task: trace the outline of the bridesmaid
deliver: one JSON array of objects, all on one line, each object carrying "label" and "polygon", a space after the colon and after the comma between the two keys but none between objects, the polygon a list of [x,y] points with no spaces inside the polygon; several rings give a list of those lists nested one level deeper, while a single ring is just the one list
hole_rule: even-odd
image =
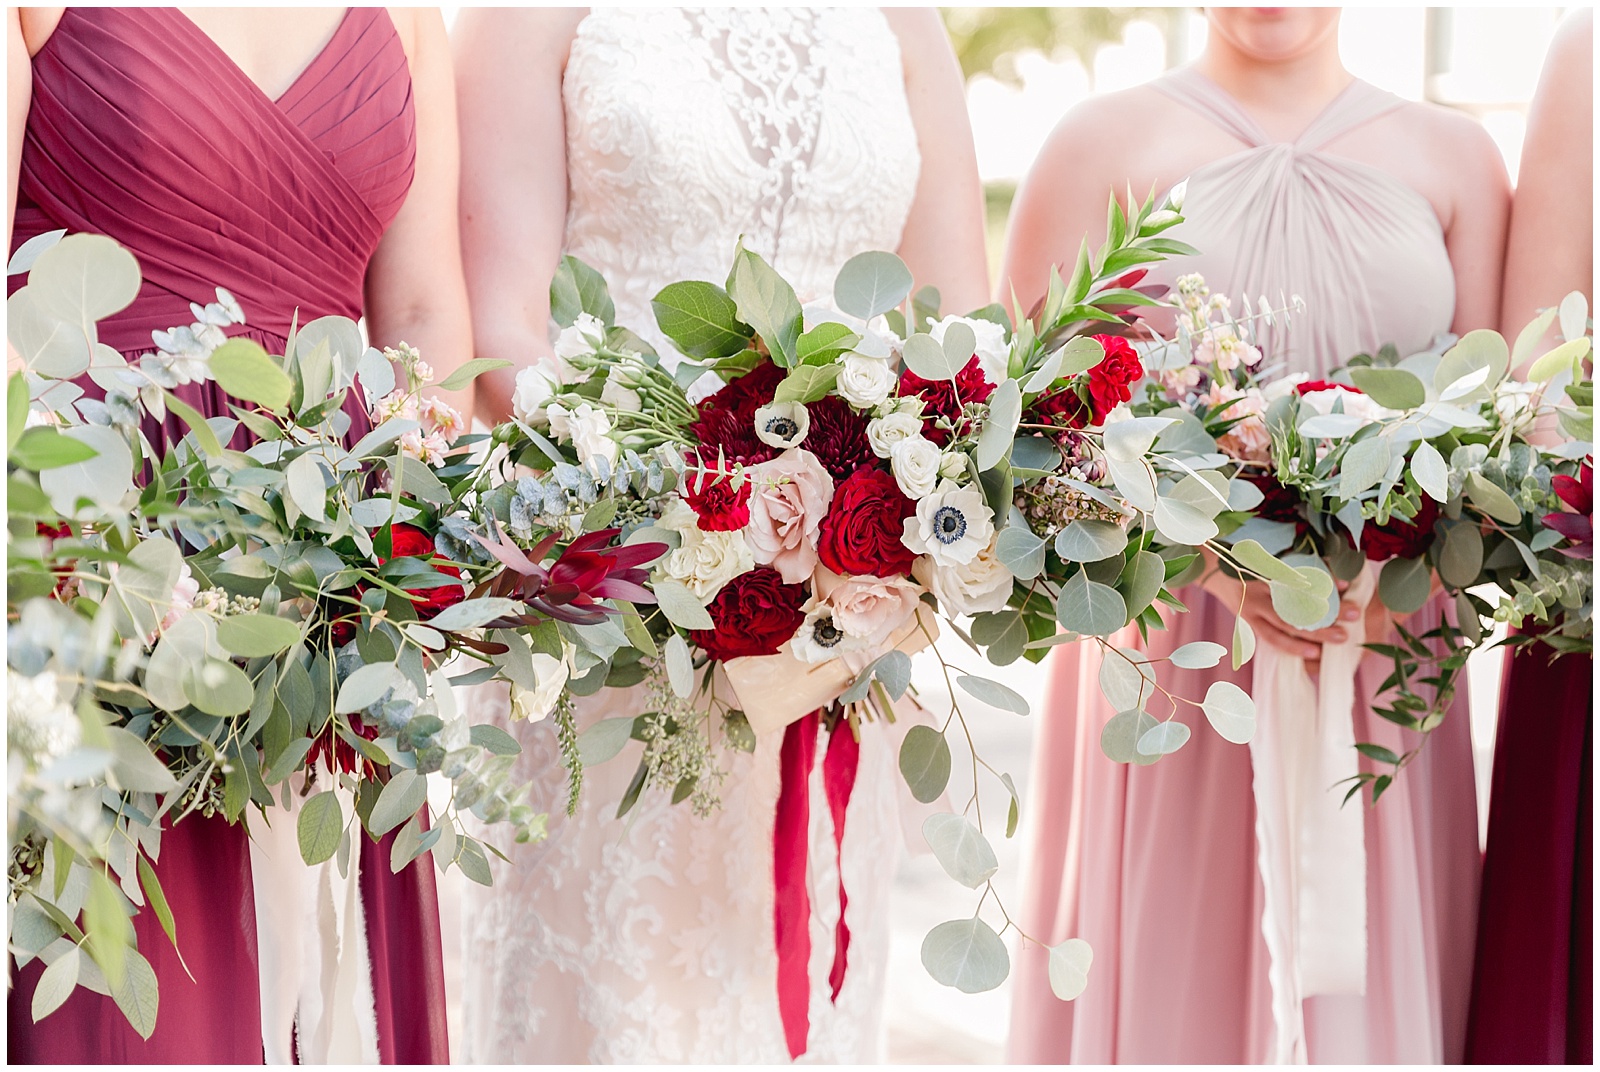
[{"label": "bridesmaid", "polygon": [[[1592,784],[1593,712],[1592,657],[1570,654],[1553,661],[1548,646],[1538,642],[1507,657],[1498,725],[1466,1057],[1472,1063],[1588,1064],[1592,1062],[1593,989]],[[1580,8],[1559,29],[1531,109],[1511,221],[1501,331],[1512,338],[1536,313],[1576,289],[1593,298],[1593,10]]]},{"label": "bridesmaid", "polygon": [[[470,326],[459,259],[455,208],[457,159],[453,81],[442,20],[435,9],[325,9],[11,8],[8,18],[8,221],[10,248],[52,228],[102,233],[117,239],[140,259],[144,284],[132,306],[100,324],[100,339],[130,358],[151,350],[150,331],[188,323],[190,301],[206,302],[217,285],[230,289],[247,312],[249,326],[234,330],[281,352],[292,315],[364,317],[377,345],[409,341],[443,374],[470,355]],[[155,1034],[141,1041],[109,999],[80,988],[58,1012],[35,1026],[29,1012],[38,961],[19,972],[8,1002],[9,1060],[50,1063],[260,1063],[264,1054],[250,852],[245,826],[193,815],[167,830],[157,871],[177,920],[186,971],[148,909],[134,919],[139,948],[158,973],[161,1002]],[[379,1057],[388,1063],[447,1061],[436,882],[427,861],[391,875],[388,846],[362,839],[362,869]],[[208,383],[178,390],[208,415],[226,413],[221,393]],[[265,1052],[285,1060],[294,1042],[274,1031]],[[295,942],[299,935],[268,934],[267,943]]]},{"label": "bridesmaid", "polygon": [[[1257,862],[1251,755],[1191,718],[1192,739],[1182,751],[1150,769],[1114,765],[1099,750],[1100,727],[1111,715],[1095,684],[1098,660],[1087,646],[1059,653],[1036,756],[1032,826],[1022,925],[1043,941],[1084,937],[1097,954],[1088,991],[1070,1006],[1049,995],[1042,949],[1022,950],[1009,1057],[1019,1062],[1240,1063],[1283,1057],[1350,1063],[1459,1061],[1462,1053],[1478,859],[1466,704],[1459,701],[1424,751],[1365,820],[1368,944],[1364,994],[1310,996],[1275,1029]],[[1108,189],[1166,190],[1187,177],[1186,223],[1175,234],[1201,251],[1200,257],[1159,266],[1155,282],[1200,270],[1214,290],[1237,298],[1302,294],[1309,307],[1269,350],[1294,371],[1320,375],[1354,354],[1392,341],[1404,352],[1420,351],[1439,332],[1496,325],[1508,182],[1493,144],[1477,124],[1443,110],[1404,101],[1352,77],[1339,60],[1337,9],[1207,8],[1209,43],[1198,62],[1148,84],[1084,103],[1062,120],[1018,194],[1001,279],[1027,306],[1044,291],[1050,266],[1073,257],[1082,237],[1100,241]],[[1229,642],[1239,586],[1214,571],[1182,595],[1191,610],[1149,641],[1157,657],[1192,639]],[[1275,617],[1263,585],[1254,585],[1242,610],[1261,642],[1316,664],[1323,642],[1339,642],[1361,616],[1351,604],[1326,631],[1297,631]],[[1384,664],[1369,654],[1356,676],[1355,738],[1397,745],[1398,731],[1367,707],[1384,676]],[[1250,666],[1241,671],[1168,671],[1163,686],[1196,698],[1219,676],[1250,688]],[[1388,629],[1387,613],[1375,599],[1364,624],[1368,638]],[[1431,628],[1438,611],[1424,611],[1414,628]]]}]

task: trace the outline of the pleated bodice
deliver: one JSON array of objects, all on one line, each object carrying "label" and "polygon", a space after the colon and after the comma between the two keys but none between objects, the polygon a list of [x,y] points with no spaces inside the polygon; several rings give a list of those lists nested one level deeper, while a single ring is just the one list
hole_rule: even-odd
[{"label": "pleated bodice", "polygon": [[1244,149],[1200,167],[1189,176],[1184,208],[1185,222],[1170,233],[1201,251],[1198,257],[1179,258],[1157,265],[1151,276],[1168,284],[1187,271],[1203,273],[1212,291],[1232,297],[1236,314],[1265,296],[1276,308],[1284,297],[1300,296],[1306,305],[1287,327],[1262,328],[1269,358],[1286,362],[1290,371],[1321,375],[1356,355],[1393,342],[1403,356],[1423,349],[1452,325],[1455,301],[1454,277],[1437,214],[1424,196],[1381,169],[1326,150],[1333,139],[1407,104],[1401,98],[1356,79],[1293,142],[1275,142],[1223,89],[1193,68],[1180,68],[1155,81],[1152,86],[1188,107],[1246,145]]},{"label": "pleated bodice", "polygon": [[100,341],[131,355],[151,349],[150,331],[190,323],[189,302],[214,300],[214,287],[224,286],[238,299],[249,321],[248,333],[281,339],[298,309],[301,324],[320,315],[361,316],[366,266],[409,191],[417,148],[409,64],[394,25],[383,8],[351,8],[324,47],[281,97],[271,100],[195,23],[175,8],[69,8],[32,62],[32,100],[22,153],[13,246],[57,228],[110,235],[135,254],[145,277],[141,292],[131,307],[100,323]]}]

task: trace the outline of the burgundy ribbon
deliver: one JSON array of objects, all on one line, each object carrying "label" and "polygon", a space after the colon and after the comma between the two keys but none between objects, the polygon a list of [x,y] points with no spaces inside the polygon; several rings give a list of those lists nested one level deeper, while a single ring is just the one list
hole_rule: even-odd
[{"label": "burgundy ribbon", "polygon": [[[810,896],[807,880],[810,815],[809,778],[815,762],[820,712],[813,711],[787,727],[780,757],[781,783],[775,818],[774,847],[774,920],[778,968],[777,986],[780,1014],[790,1055],[795,1059],[806,1052],[809,1023]],[[833,822],[836,852],[839,856],[839,916],[835,936],[835,953],[829,976],[832,1000],[837,1000],[846,973],[850,933],[844,918],[847,901],[842,872],[842,845],[847,807],[856,777],[860,746],[847,725],[840,725],[831,733],[823,767],[824,789]]]}]

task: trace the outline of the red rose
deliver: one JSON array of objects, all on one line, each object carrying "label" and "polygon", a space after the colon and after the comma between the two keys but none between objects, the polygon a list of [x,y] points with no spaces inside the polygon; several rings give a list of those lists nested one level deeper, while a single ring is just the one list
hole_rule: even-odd
[{"label": "red rose", "polygon": [[810,426],[802,447],[815,455],[822,466],[838,481],[846,479],[862,467],[877,464],[866,433],[869,417],[854,411],[845,400],[837,396],[829,395],[818,401],[806,405]]},{"label": "red rose", "polygon": [[698,407],[696,420],[688,426],[689,435],[699,444],[704,457],[714,458],[720,448],[727,463],[755,464],[776,457],[777,449],[761,441],[755,432],[754,417],[756,410],[772,401],[777,387],[785,377],[785,371],[769,361],[731,382],[701,402]]},{"label": "red rose", "polygon": [[697,527],[704,531],[739,531],[750,522],[749,500],[753,488],[749,479],[740,480],[736,489],[732,477],[701,471],[687,475],[684,487],[684,499],[697,515]]},{"label": "red rose", "polygon": [[1255,508],[1255,515],[1269,521],[1293,523],[1296,527],[1296,540],[1307,533],[1310,527],[1301,507],[1301,499],[1297,492],[1281,483],[1270,473],[1254,472],[1244,474],[1245,478],[1257,487],[1263,494],[1263,501]]},{"label": "red rose", "polygon": [[1099,425],[1115,406],[1131,400],[1131,386],[1143,376],[1143,368],[1135,351],[1127,340],[1118,336],[1096,335],[1091,337],[1104,346],[1106,357],[1088,372],[1088,385],[1095,423]]},{"label": "red rose", "polygon": [[962,412],[966,403],[986,403],[997,387],[985,378],[978,358],[975,354],[953,380],[925,380],[907,368],[902,374],[898,390],[901,397],[917,396],[924,400],[924,436],[941,447],[950,441],[950,429],[937,426],[934,419],[943,416],[950,425],[964,432],[967,423]]},{"label": "red rose", "polygon": [[828,512],[819,526],[817,551],[823,564],[840,575],[902,576],[909,573],[916,556],[903,544],[904,520],[915,513],[916,505],[901,492],[893,476],[884,470],[864,467],[838,486]]},{"label": "red rose", "polygon": [[1410,522],[1393,515],[1388,523],[1382,526],[1366,525],[1362,534],[1362,550],[1369,561],[1382,562],[1394,557],[1410,559],[1418,558],[1428,550],[1434,539],[1434,525],[1438,515],[1437,505],[1431,496],[1424,494],[1421,499],[1421,505],[1414,519]]},{"label": "red rose", "polygon": [[1323,380],[1311,380],[1300,383],[1295,386],[1296,394],[1302,396],[1313,393],[1338,389],[1354,394],[1360,394],[1365,393],[1352,386]]},{"label": "red rose", "polygon": [[1033,414],[1042,423],[1073,429],[1083,429],[1092,422],[1093,411],[1089,403],[1082,398],[1077,387],[1069,385],[1041,395],[1033,403],[1031,407]]},{"label": "red rose", "polygon": [[[414,526],[400,523],[391,526],[391,558],[379,558],[380,565],[396,557],[433,557],[437,551],[431,536]],[[464,587],[457,585],[446,585],[427,589],[407,590],[409,594],[419,597],[412,605],[419,619],[424,621],[430,619],[446,608],[462,601],[465,597]],[[445,564],[433,566],[438,572],[456,577],[462,576],[456,567]]]},{"label": "red rose", "polygon": [[713,630],[692,630],[690,638],[714,660],[722,661],[738,657],[772,655],[793,636],[806,617],[801,608],[807,597],[805,585],[785,584],[777,570],[761,567],[735,577],[718,592],[707,608],[714,625]]}]

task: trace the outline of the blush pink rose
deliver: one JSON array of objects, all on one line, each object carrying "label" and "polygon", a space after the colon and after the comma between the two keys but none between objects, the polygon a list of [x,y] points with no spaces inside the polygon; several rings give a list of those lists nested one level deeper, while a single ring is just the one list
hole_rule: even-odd
[{"label": "blush pink rose", "polygon": [[884,643],[893,632],[910,619],[924,590],[921,586],[902,577],[886,578],[864,575],[841,578],[831,574],[824,580],[819,580],[817,587],[833,610],[834,623],[847,635],[863,640],[870,648]]},{"label": "blush pink rose", "polygon": [[748,504],[750,519],[744,533],[757,563],[773,567],[787,584],[797,584],[807,580],[818,565],[816,542],[818,530],[834,495],[834,480],[812,452],[794,447],[773,459],[746,468],[752,490]]}]

